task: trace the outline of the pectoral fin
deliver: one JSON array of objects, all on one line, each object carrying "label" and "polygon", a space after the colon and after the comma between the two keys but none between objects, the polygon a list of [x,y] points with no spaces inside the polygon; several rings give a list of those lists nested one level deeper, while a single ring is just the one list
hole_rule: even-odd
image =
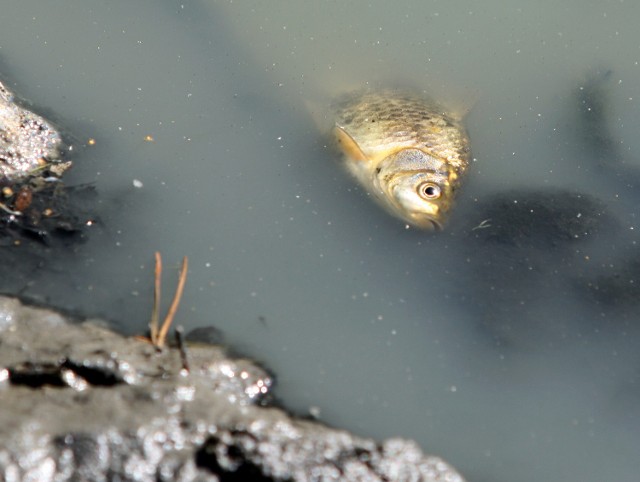
[{"label": "pectoral fin", "polygon": [[350,159],[356,161],[366,161],[367,157],[360,148],[353,138],[346,133],[342,128],[336,126],[334,129],[334,135],[339,149]]}]

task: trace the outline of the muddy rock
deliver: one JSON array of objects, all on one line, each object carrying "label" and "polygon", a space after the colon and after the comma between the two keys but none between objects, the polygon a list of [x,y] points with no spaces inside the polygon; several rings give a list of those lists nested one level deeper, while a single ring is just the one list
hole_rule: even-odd
[{"label": "muddy rock", "polygon": [[269,403],[274,378],[250,359],[230,358],[222,346],[199,344],[186,346],[186,361],[177,348],[158,350],[144,340],[124,337],[105,328],[99,321],[72,322],[54,311],[24,306],[14,298],[0,297],[0,479],[8,481],[31,480],[43,481],[90,480],[151,481],[218,481],[253,480],[296,481],[325,480],[463,482],[463,478],[441,458],[423,454],[414,442],[395,438],[380,443],[310,421],[297,419]]},{"label": "muddy rock", "polygon": [[40,176],[49,170],[55,175],[61,174],[69,165],[62,160],[63,143],[59,132],[45,119],[18,104],[14,95],[4,84],[0,83],[0,182],[4,183],[31,176]]},{"label": "muddy rock", "polygon": [[[40,282],[59,268],[54,263],[64,264],[63,256],[87,240],[89,230],[95,230],[99,222],[94,210],[98,197],[94,186],[87,184],[67,187],[60,178],[72,163],[67,158],[72,149],[63,141],[61,133],[51,122],[26,108],[4,84],[0,83],[0,264],[3,268],[0,284],[0,293],[7,294],[23,293],[31,286]],[[59,272],[69,272],[67,266]],[[40,296],[39,301],[45,301],[46,296]]]}]

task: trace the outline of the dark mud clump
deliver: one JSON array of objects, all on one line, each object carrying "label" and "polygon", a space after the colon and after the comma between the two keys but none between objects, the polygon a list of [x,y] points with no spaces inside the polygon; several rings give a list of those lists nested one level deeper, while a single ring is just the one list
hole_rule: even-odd
[{"label": "dark mud clump", "polygon": [[10,186],[5,186],[2,192],[4,200],[0,205],[0,247],[30,245],[32,250],[37,250],[38,246],[33,246],[34,242],[43,246],[66,245],[84,241],[89,227],[95,225],[96,220],[85,207],[95,201],[96,195],[94,187],[90,185],[68,188],[60,181],[47,181],[40,178],[22,182],[14,183]]}]

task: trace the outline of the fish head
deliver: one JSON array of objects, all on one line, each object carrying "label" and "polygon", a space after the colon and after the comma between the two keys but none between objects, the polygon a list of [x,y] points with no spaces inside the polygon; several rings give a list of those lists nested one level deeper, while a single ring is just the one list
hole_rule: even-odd
[{"label": "fish head", "polygon": [[456,175],[445,160],[439,159],[419,149],[404,149],[390,155],[383,160],[376,171],[376,178],[374,182],[384,199],[383,203],[395,215],[414,227],[427,230],[441,230],[453,202],[454,192],[451,181]]}]

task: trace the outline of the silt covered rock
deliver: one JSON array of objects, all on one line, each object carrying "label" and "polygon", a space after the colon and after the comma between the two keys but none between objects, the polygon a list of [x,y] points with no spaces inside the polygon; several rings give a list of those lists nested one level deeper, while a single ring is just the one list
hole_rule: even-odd
[{"label": "silt covered rock", "polygon": [[130,481],[228,481],[244,480],[279,481],[464,481],[451,466],[438,457],[423,454],[415,443],[397,438],[379,443],[311,421],[297,419],[269,403],[274,378],[252,360],[230,358],[221,346],[189,344],[181,357],[180,349],[158,350],[147,341],[120,336],[95,322],[71,323],[59,314],[48,310],[26,307],[14,298],[0,298],[0,479],[8,481],[30,480],[45,481],[109,480]]}]

